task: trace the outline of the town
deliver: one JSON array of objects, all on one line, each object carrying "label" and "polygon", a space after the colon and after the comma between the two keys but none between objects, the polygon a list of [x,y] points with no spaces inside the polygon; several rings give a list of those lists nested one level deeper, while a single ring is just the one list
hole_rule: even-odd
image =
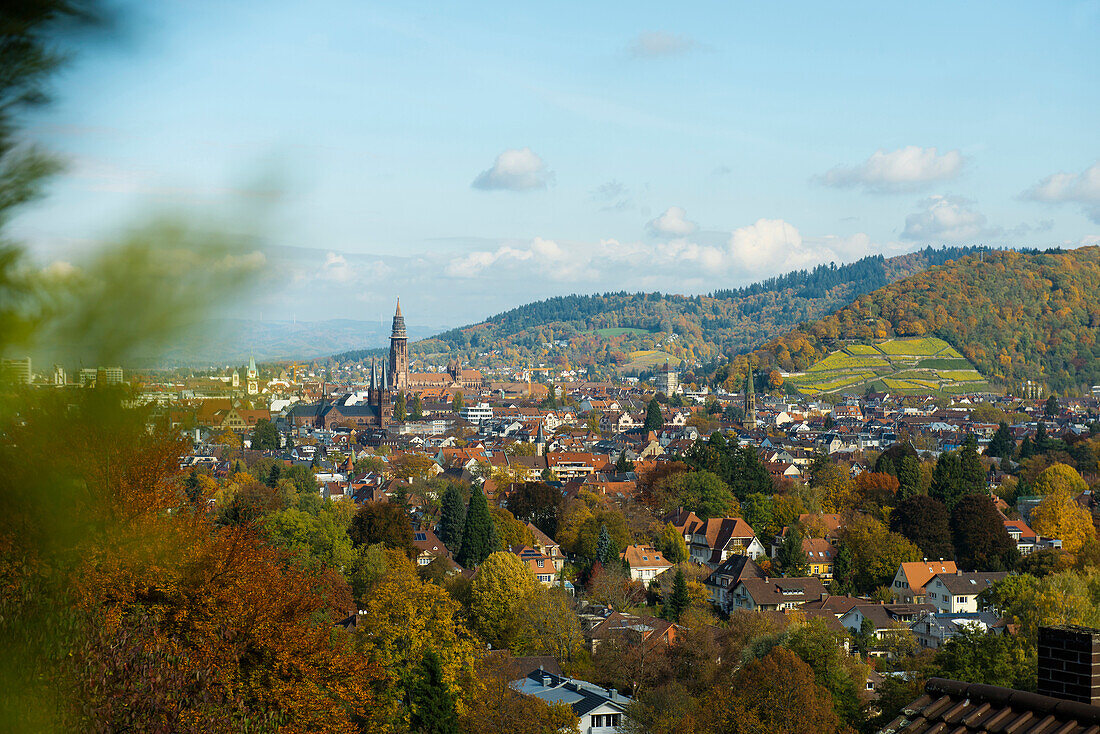
[{"label": "town", "polygon": [[[661,365],[645,378],[596,383],[544,368],[518,367],[490,376],[454,361],[434,371],[411,372],[404,316],[398,303],[388,353],[352,365],[249,365],[176,383],[147,381],[130,389],[129,401],[149,407],[148,421],[185,437],[190,447],[178,461],[188,494],[221,524],[258,527],[277,546],[340,566],[353,591],[333,623],[358,631],[380,603],[363,567],[384,550],[407,554],[423,581],[438,585],[468,609],[471,628],[503,655],[501,671],[522,694],[568,704],[585,731],[619,731],[624,717],[657,717],[657,701],[683,682],[675,666],[682,655],[700,656],[695,666],[719,666],[731,635],[745,644],[767,637],[823,646],[837,672],[826,686],[845,725],[863,727],[897,717],[906,685],[963,655],[1007,684],[1023,684],[1027,671],[1002,671],[1005,656],[1022,654],[1060,613],[1039,614],[1030,602],[1064,572],[1100,561],[1095,526],[1100,510],[1088,486],[1096,481],[1100,399],[972,394],[951,397],[868,393],[831,400],[795,399],[748,374],[739,392],[680,382],[678,366]],[[122,369],[88,370],[70,387],[60,367],[33,380],[28,365],[16,378],[40,389],[122,389]],[[1074,601],[1093,607],[1080,621],[1096,622],[1092,592]],[[334,521],[343,539],[324,539]]]}]

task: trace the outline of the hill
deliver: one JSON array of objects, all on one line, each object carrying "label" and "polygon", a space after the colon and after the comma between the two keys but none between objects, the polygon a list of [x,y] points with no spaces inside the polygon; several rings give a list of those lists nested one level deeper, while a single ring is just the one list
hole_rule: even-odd
[{"label": "hill", "polygon": [[986,252],[961,258],[896,282],[865,295],[827,317],[811,321],[773,340],[751,355],[741,355],[715,375],[719,379],[744,375],[750,360],[765,369],[774,367],[789,372],[806,370],[830,353],[851,341],[870,342],[900,337],[935,336],[952,345],[990,381],[1013,386],[1032,379],[1057,392],[1087,390],[1090,385],[1100,383],[1100,344],[1096,343],[1100,324],[1100,246],[1071,250]]},{"label": "hill", "polygon": [[[644,372],[656,363],[646,356],[661,352],[691,365],[711,363],[754,348],[800,322],[816,319],[864,294],[917,272],[972,252],[972,248],[927,249],[889,259],[874,255],[846,265],[823,265],[809,271],[801,270],[741,288],[717,291],[705,296],[685,296],[656,293],[612,293],[558,297],[522,306],[492,317],[483,322],[444,332],[409,346],[413,357],[438,365],[456,356],[475,365],[542,363],[585,369],[594,374]],[[338,361],[356,360],[371,354],[371,350],[359,350],[336,355]]]},{"label": "hill", "polygon": [[941,339],[930,337],[890,340],[876,344],[855,343],[831,353],[804,372],[792,374],[786,381],[808,395],[839,392],[855,394],[870,390],[917,394],[974,392],[987,389],[988,385],[982,377],[960,353]]}]

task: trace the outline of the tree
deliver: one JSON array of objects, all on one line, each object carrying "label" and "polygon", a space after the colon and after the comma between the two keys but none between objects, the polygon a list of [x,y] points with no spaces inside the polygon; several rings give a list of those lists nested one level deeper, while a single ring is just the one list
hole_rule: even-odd
[{"label": "tree", "polygon": [[1035,664],[1034,648],[1030,649],[1022,639],[1010,634],[993,634],[973,626],[963,625],[958,632],[937,651],[934,661],[936,675],[954,680],[1027,690],[1034,689]]},{"label": "tree", "polygon": [[681,568],[677,568],[673,583],[673,587],[672,592],[664,606],[664,614],[667,619],[674,622],[678,622],[683,614],[690,605],[690,599],[685,576]]},{"label": "tree", "polygon": [[270,420],[261,418],[257,422],[253,429],[251,440],[251,445],[253,450],[278,450],[280,446],[278,431]]},{"label": "tree", "polygon": [[803,577],[808,575],[809,568],[806,554],[803,549],[803,537],[796,526],[790,526],[779,547],[776,557],[777,564],[784,576],[793,577]]},{"label": "tree", "polygon": [[1008,533],[991,499],[987,495],[971,494],[960,498],[951,515],[952,540],[956,553],[956,560],[960,568],[968,570],[997,571],[1011,569],[1017,557],[1016,547]]},{"label": "tree", "polygon": [[390,469],[395,478],[407,481],[413,479],[423,479],[431,476],[435,463],[430,457],[420,454],[405,453],[393,459],[390,463]]},{"label": "tree", "polygon": [[1057,416],[1060,410],[1059,402],[1057,396],[1053,394],[1051,394],[1044,403],[1044,416],[1048,418],[1053,418]]},{"label": "tree", "polygon": [[496,550],[506,550],[516,546],[529,546],[533,544],[533,539],[530,531],[525,524],[516,519],[508,510],[500,507],[490,507],[490,513],[493,519],[494,527],[499,546]]},{"label": "tree", "polygon": [[967,437],[960,452],[960,475],[962,483],[962,490],[966,493],[983,493],[986,489],[985,471],[977,452],[977,439],[971,432]]},{"label": "tree", "polygon": [[1046,453],[1049,449],[1049,439],[1045,423],[1041,419],[1037,423],[1036,435],[1034,441],[1034,450],[1036,454],[1041,454]]},{"label": "tree", "polygon": [[1002,420],[999,425],[997,430],[986,449],[986,455],[1004,458],[1011,458],[1015,451],[1015,442],[1011,431],[1007,423]]},{"label": "tree", "polygon": [[1058,462],[1053,464],[1042,471],[1032,485],[1032,491],[1035,495],[1042,496],[1062,492],[1075,496],[1079,495],[1088,489],[1088,485],[1076,470],[1066,464]]},{"label": "tree", "polygon": [[[906,457],[918,460],[917,452],[909,440],[904,440],[893,444],[880,454],[876,460],[873,471],[879,473],[886,473],[895,474],[902,464]],[[895,471],[887,471],[892,467]]]},{"label": "tree", "polygon": [[837,734],[845,729],[834,711],[831,693],[816,683],[813,670],[794,653],[781,647],[776,647],[759,659],[754,659],[736,672],[729,686],[717,686],[711,689],[687,724],[686,729],[701,734],[755,734],[766,732],[777,734]]},{"label": "tree", "polygon": [[612,553],[616,550],[613,545],[611,537],[606,524],[602,524],[597,538],[596,547],[596,558],[602,565],[607,566],[612,557]]},{"label": "tree", "polygon": [[410,727],[413,732],[428,734],[459,734],[459,726],[454,697],[443,679],[443,673],[439,656],[434,650],[428,650],[422,660],[420,674],[409,690],[410,704]]},{"label": "tree", "polygon": [[499,544],[494,523],[484,494],[479,487],[472,490],[466,513],[461,546],[455,561],[468,569],[479,565],[491,554],[497,551]]},{"label": "tree", "polygon": [[531,523],[548,536],[556,537],[565,502],[561,490],[542,482],[524,482],[514,486],[508,498],[508,508],[518,520]]},{"label": "tree", "polygon": [[959,452],[943,452],[938,459],[933,472],[929,496],[941,502],[951,511],[966,492],[963,481],[961,464]]},{"label": "tree", "polygon": [[707,471],[695,471],[676,475],[668,481],[666,489],[669,493],[668,510],[680,507],[693,511],[702,519],[727,516],[733,507],[734,499],[729,487],[714,473]]},{"label": "tree", "polygon": [[424,419],[423,405],[420,393],[418,393],[415,395],[411,411],[412,418],[418,421]]},{"label": "tree", "polygon": [[1031,512],[1031,528],[1040,536],[1062,539],[1062,548],[1069,553],[1075,553],[1081,549],[1088,540],[1095,538],[1096,532],[1090,513],[1076,503],[1074,494],[1065,489],[1056,489],[1045,496],[1041,503]]},{"label": "tree", "polygon": [[860,694],[867,674],[867,668],[844,652],[845,633],[833,631],[827,627],[823,620],[814,619],[792,631],[784,644],[812,669],[816,683],[831,694],[834,710],[848,725],[857,726],[862,719]]},{"label": "tree", "polygon": [[633,463],[627,459],[626,452],[624,449],[619,455],[616,461],[615,468],[618,473],[624,473],[633,471],[634,467]]},{"label": "tree", "polygon": [[352,542],[356,547],[381,543],[389,548],[402,551],[411,558],[414,552],[412,524],[409,517],[401,506],[388,502],[368,502],[361,505],[352,519],[348,532]]},{"label": "tree", "polygon": [[466,512],[466,507],[461,490],[456,486],[450,483],[444,491],[441,501],[441,511],[438,532],[439,539],[452,553],[457,553],[461,546]]},{"label": "tree", "polygon": [[654,397],[649,402],[647,406],[646,415],[643,428],[647,431],[655,431],[661,428],[664,423],[660,405],[656,397]]},{"label": "tree", "polygon": [[668,522],[662,530],[658,543],[658,549],[661,550],[667,560],[673,563],[678,564],[688,560],[688,550],[683,536],[677,528]]},{"label": "tree", "polygon": [[890,516],[890,526],[892,531],[899,533],[918,546],[927,559],[954,559],[954,554],[950,526],[950,516],[944,504],[926,495],[914,495],[900,503]]},{"label": "tree", "polygon": [[463,393],[460,391],[456,391],[453,398],[452,403],[452,412],[459,413],[464,406],[464,402]]},{"label": "tree", "polygon": [[899,502],[920,493],[921,485],[921,472],[919,459],[905,455],[898,466],[897,477],[899,484],[897,495]]},{"label": "tree", "polygon": [[840,532],[839,541],[841,545],[836,565],[840,565],[840,553],[846,548],[850,556],[850,564],[840,570],[849,576],[853,591],[866,595],[881,586],[889,586],[901,562],[920,561],[923,556],[921,550],[899,534],[889,532],[883,523],[867,515],[860,515],[853,518]]},{"label": "tree", "polygon": [[470,620],[473,627],[484,639],[495,647],[508,647],[519,634],[524,623],[522,612],[535,592],[538,583],[530,570],[519,557],[509,551],[491,553],[480,566],[470,585]]},{"label": "tree", "polygon": [[394,401],[393,408],[393,419],[395,422],[402,423],[406,421],[407,413],[406,398],[404,392],[400,392]]}]

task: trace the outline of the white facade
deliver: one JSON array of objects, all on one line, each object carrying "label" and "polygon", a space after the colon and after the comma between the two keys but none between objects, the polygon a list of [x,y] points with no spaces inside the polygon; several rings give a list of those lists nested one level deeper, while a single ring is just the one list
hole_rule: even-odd
[{"label": "white facade", "polygon": [[487,403],[479,403],[475,405],[464,406],[460,411],[460,417],[469,423],[478,425],[485,421],[491,421],[493,417],[493,408]]}]

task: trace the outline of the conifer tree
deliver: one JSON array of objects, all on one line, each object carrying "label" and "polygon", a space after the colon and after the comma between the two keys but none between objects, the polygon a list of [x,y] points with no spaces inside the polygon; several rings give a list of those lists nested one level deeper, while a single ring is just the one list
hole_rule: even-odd
[{"label": "conifer tree", "polygon": [[1011,458],[1015,445],[1010,429],[1005,421],[1001,421],[997,430],[987,447],[986,454],[990,456],[994,456],[1004,458]]},{"label": "conifer tree", "polygon": [[960,467],[961,489],[966,493],[983,493],[986,487],[985,471],[977,452],[977,441],[975,435],[969,434],[960,453]]},{"label": "conifer tree", "polygon": [[905,456],[902,460],[898,469],[897,477],[899,482],[898,499],[903,500],[916,495],[920,490],[921,478],[920,463],[916,458],[909,456]]},{"label": "conifer tree", "polygon": [[196,505],[201,497],[201,485],[198,478],[197,470],[192,469],[185,483],[185,493],[188,501]]},{"label": "conifer tree", "polygon": [[410,730],[419,734],[459,734],[460,731],[454,698],[443,679],[442,667],[438,654],[430,648],[424,655],[419,676],[410,687],[409,693],[410,713]]},{"label": "conifer tree", "polygon": [[779,547],[776,559],[779,567],[784,575],[788,577],[802,577],[808,573],[808,564],[806,555],[802,548],[803,540],[802,533],[793,525],[788,531]]},{"label": "conifer tree", "polygon": [[1049,449],[1049,440],[1045,424],[1044,422],[1040,420],[1037,427],[1034,443],[1034,450],[1036,454],[1041,454],[1046,453]]},{"label": "conifer tree", "polygon": [[669,621],[678,622],[683,614],[690,605],[690,598],[688,592],[686,579],[682,570],[678,567],[674,579],[672,592],[664,607],[664,612],[665,616]]},{"label": "conifer tree", "polygon": [[645,431],[656,431],[662,426],[664,422],[659,403],[655,396],[648,404],[644,426]]},{"label": "conifer tree", "polygon": [[1021,461],[1030,458],[1036,454],[1035,448],[1031,438],[1029,435],[1026,434],[1020,445],[1019,450],[1018,457]]},{"label": "conifer tree", "polygon": [[393,411],[393,419],[397,422],[404,422],[407,416],[406,399],[404,393],[399,393],[394,402]]},{"label": "conifer tree", "polygon": [[471,568],[480,564],[491,554],[498,550],[499,541],[485,495],[479,487],[472,491],[464,522],[461,547],[456,559],[458,563],[467,568]]},{"label": "conifer tree", "polygon": [[439,526],[439,540],[454,553],[461,549],[466,513],[466,507],[463,501],[461,490],[457,487],[449,485],[444,492],[441,501],[441,510]]},{"label": "conifer tree", "polygon": [[414,400],[411,413],[414,420],[422,420],[424,417],[422,400],[420,395],[416,393]]},{"label": "conifer tree", "polygon": [[609,551],[611,546],[611,538],[606,524],[602,524],[598,537],[596,545],[596,556],[600,563],[606,566],[608,562]]},{"label": "conifer tree", "polygon": [[962,468],[959,453],[954,451],[942,453],[939,457],[933,472],[929,495],[943,503],[950,512],[955,505],[966,492],[963,488]]}]

